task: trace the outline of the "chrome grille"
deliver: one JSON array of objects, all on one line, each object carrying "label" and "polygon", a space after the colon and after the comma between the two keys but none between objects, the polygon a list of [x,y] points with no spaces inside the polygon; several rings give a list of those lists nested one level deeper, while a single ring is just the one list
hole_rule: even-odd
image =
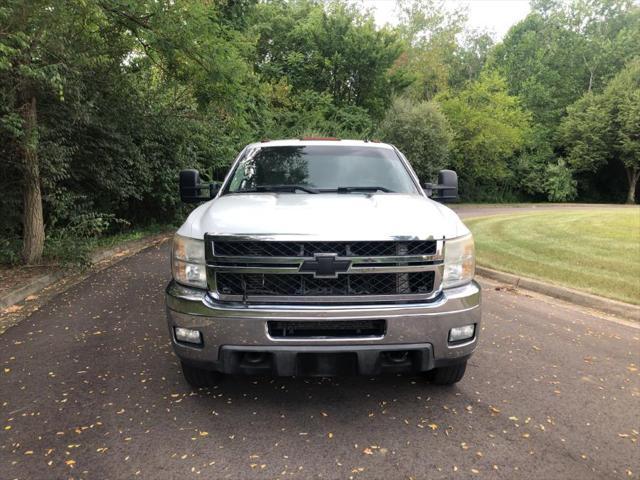
[{"label": "chrome grille", "polygon": [[[420,301],[432,299],[440,292],[443,269],[443,240],[402,240],[354,241],[350,242],[298,240],[290,237],[283,240],[253,235],[242,236],[216,235],[205,235],[205,246],[209,290],[213,298],[222,301],[241,301],[249,303],[314,303]],[[319,257],[326,259],[330,256],[329,265],[343,265],[333,276],[308,265],[319,265]]]}]

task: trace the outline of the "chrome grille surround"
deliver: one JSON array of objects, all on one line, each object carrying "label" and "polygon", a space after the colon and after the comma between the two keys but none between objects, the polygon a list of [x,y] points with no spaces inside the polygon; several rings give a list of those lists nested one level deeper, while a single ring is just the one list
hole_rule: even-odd
[{"label": "chrome grille surround", "polygon": [[[368,303],[427,301],[435,298],[441,293],[444,262],[443,250],[444,241],[440,239],[391,238],[374,241],[338,241],[321,239],[317,241],[305,235],[226,235],[207,234],[205,238],[205,250],[209,295],[215,300],[225,302],[241,302],[257,304]],[[336,260],[350,262],[347,271],[338,273],[333,282],[323,281],[312,272],[300,271],[304,262],[311,261],[323,254],[335,256]],[[380,288],[381,282],[395,282],[391,288]],[[270,285],[284,285],[280,293],[274,288],[266,288]],[[357,255],[353,253],[366,252],[370,255]],[[216,249],[216,242],[225,247]],[[318,291],[317,284],[326,286]],[[300,288],[296,283],[296,278],[300,278]],[[415,254],[426,251],[431,252],[427,254]],[[315,288],[305,288],[311,284]],[[351,288],[352,283],[358,287]]]}]

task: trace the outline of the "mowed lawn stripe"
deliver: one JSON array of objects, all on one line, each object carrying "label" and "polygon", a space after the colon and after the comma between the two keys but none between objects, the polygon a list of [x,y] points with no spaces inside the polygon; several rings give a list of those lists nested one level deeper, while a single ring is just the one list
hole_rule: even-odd
[{"label": "mowed lawn stripe", "polygon": [[474,218],[464,221],[474,233],[479,265],[552,282],[603,296],[640,305],[640,207],[610,209],[596,209],[585,211],[568,211],[523,213]]}]

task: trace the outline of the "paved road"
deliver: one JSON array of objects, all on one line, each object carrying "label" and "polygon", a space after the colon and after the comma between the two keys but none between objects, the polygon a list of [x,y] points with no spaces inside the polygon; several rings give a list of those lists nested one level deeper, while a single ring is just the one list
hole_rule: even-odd
[{"label": "paved road", "polygon": [[396,376],[378,378],[320,379],[232,378],[209,392],[192,393],[182,379],[165,330],[162,291],[168,277],[167,245],[140,253],[71,288],[17,326],[0,336],[0,479],[243,478],[569,478],[582,479],[637,478],[640,473],[640,329],[606,321],[590,313],[540,297],[534,298],[486,284],[484,328],[480,349],[472,359],[464,381],[451,389],[429,386],[420,377]]}]

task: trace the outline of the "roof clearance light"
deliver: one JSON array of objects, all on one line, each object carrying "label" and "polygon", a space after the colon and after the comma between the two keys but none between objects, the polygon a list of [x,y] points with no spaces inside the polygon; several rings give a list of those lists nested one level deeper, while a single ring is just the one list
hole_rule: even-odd
[{"label": "roof clearance light", "polygon": [[336,137],[303,137],[299,140],[308,141],[339,141],[340,139]]}]

